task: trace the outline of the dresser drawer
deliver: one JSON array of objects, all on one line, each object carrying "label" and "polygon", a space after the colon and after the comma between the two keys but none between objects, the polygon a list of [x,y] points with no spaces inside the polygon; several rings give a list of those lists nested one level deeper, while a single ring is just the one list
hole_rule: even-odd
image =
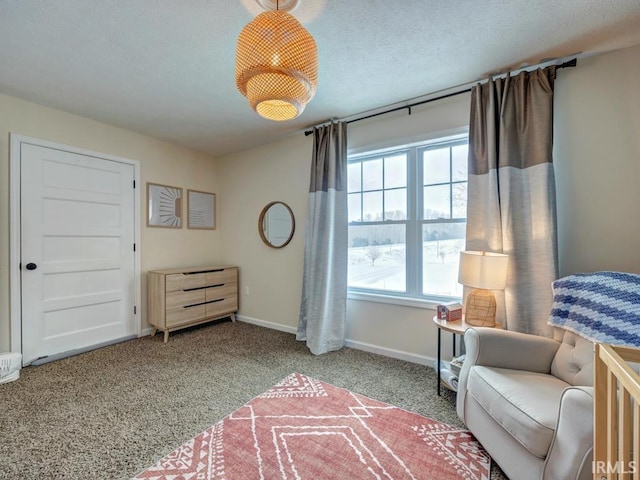
[{"label": "dresser drawer", "polygon": [[211,317],[227,313],[235,312],[237,309],[237,300],[236,296],[233,296],[209,303],[205,304],[206,306],[206,317]]},{"label": "dresser drawer", "polygon": [[178,291],[168,292],[166,295],[166,308],[169,309],[191,305],[205,302],[206,300],[205,289],[196,289],[198,290],[184,291]]},{"label": "dresser drawer", "polygon": [[206,301],[209,301],[221,299],[228,297],[233,297],[237,296],[237,283],[230,283],[219,286],[206,288]]},{"label": "dresser drawer", "polygon": [[201,304],[191,307],[179,307],[166,310],[166,327],[170,328],[199,321],[205,318],[206,312],[205,304]]},{"label": "dresser drawer", "polygon": [[207,272],[204,274],[206,278],[205,283],[207,286],[220,284],[224,284],[228,283],[237,282],[237,269],[233,268],[227,268],[216,271]]},{"label": "dresser drawer", "polygon": [[166,275],[166,292],[182,291],[195,288],[200,288],[205,286],[205,274],[201,273],[195,274],[176,274]]}]

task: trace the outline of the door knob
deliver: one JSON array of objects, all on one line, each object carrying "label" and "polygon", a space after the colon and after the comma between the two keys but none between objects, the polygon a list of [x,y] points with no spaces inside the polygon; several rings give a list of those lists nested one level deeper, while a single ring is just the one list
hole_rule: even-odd
[{"label": "door knob", "polygon": [[38,267],[37,266],[35,263],[29,263],[26,265],[26,269],[29,270],[34,270]]}]

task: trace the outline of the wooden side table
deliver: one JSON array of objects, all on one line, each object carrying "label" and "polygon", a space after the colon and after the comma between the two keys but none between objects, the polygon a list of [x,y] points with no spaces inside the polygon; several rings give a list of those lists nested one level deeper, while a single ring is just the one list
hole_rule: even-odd
[{"label": "wooden side table", "polygon": [[[453,346],[452,348],[453,358],[456,354],[456,343],[455,335],[464,335],[464,332],[469,328],[474,326],[466,324],[463,316],[462,320],[448,321],[440,319],[436,316],[433,317],[433,323],[438,327],[437,338],[437,393],[439,397],[441,394],[441,375],[440,371],[441,367],[441,333],[443,330],[453,334]],[[494,328],[502,329],[504,327],[500,324],[496,324]]]}]

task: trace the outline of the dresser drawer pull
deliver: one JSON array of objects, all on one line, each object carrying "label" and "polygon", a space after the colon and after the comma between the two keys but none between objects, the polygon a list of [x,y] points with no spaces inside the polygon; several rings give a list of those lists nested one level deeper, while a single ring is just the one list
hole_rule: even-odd
[{"label": "dresser drawer pull", "polygon": [[224,283],[221,284],[209,285],[191,288],[185,289],[182,290],[185,292],[200,290],[210,288],[221,287],[225,285]]},{"label": "dresser drawer pull", "polygon": [[219,302],[225,300],[224,298],[220,299],[219,299],[192,304],[183,306],[183,308],[189,308],[204,305]]},{"label": "dresser drawer pull", "polygon": [[183,273],[183,275],[190,275],[206,273],[210,273],[221,272],[225,270],[224,268],[222,269],[204,270],[200,271],[186,272]]},{"label": "dresser drawer pull", "polygon": [[206,288],[208,287],[201,286],[200,287],[196,287],[184,289],[181,291],[185,292],[189,292],[192,291],[201,290]]},{"label": "dresser drawer pull", "polygon": [[207,302],[202,302],[200,303],[191,304],[187,305],[184,305],[183,308],[186,308],[184,309],[200,306]]}]

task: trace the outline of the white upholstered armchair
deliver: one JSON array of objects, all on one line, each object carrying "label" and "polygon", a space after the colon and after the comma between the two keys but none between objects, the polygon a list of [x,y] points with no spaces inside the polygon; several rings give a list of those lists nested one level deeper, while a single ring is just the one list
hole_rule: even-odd
[{"label": "white upholstered armchair", "polygon": [[465,332],[466,358],[460,375],[457,402],[457,414],[506,474],[513,480],[584,480],[592,478],[593,417],[593,343],[567,331],[561,342],[542,337],[488,328],[471,328]]}]

